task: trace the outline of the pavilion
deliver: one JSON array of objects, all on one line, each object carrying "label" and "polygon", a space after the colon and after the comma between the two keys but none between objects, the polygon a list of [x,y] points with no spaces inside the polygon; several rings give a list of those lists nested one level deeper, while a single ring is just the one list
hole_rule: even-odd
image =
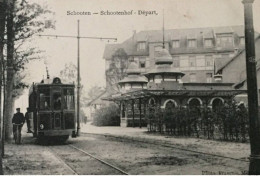
[{"label": "pavilion", "polygon": [[185,74],[172,66],[173,60],[168,50],[163,47],[163,48],[155,53],[155,67],[149,70],[141,76],[138,66],[135,62],[130,63],[127,72],[127,77],[117,83],[121,86],[121,93],[104,98],[104,100],[113,101],[120,105],[120,110],[121,126],[147,126],[146,117],[151,113],[155,113],[159,110],[164,110],[168,108],[176,108],[203,107],[207,107],[213,109],[226,103],[231,104],[235,96],[247,92],[244,90],[237,90],[233,87],[233,83],[222,83],[222,75],[215,75],[215,81],[212,83],[183,83],[182,78]]}]

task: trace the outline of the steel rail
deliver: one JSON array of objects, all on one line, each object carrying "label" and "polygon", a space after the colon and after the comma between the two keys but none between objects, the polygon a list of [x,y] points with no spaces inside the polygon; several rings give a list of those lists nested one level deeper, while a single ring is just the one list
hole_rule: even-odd
[{"label": "steel rail", "polygon": [[92,154],[89,153],[71,144],[69,146],[75,149],[76,150],[77,150],[95,159],[108,166],[111,167],[116,170],[125,175],[130,175],[130,174],[115,166],[97,157],[92,155]]},{"label": "steel rail", "polygon": [[64,159],[61,158],[57,153],[58,152],[56,152],[52,149],[49,147],[47,147],[48,150],[53,153],[60,162],[64,164],[62,165],[64,165],[75,175],[80,175],[75,171],[77,170],[75,170],[67,164],[64,160]]},{"label": "steel rail", "polygon": [[201,154],[215,157],[228,159],[233,160],[244,162],[250,163],[249,162],[249,161],[237,158],[230,157],[216,154],[209,153],[193,150],[182,148],[174,146],[173,146],[170,144],[161,144],[154,142],[149,141],[145,141],[142,139],[139,140],[131,138],[118,136],[115,136],[107,134],[101,134],[85,133],[81,133],[83,134],[90,135],[105,136],[118,139],[122,139],[126,140],[133,141],[141,143],[151,144],[164,147],[186,151],[193,153]]}]

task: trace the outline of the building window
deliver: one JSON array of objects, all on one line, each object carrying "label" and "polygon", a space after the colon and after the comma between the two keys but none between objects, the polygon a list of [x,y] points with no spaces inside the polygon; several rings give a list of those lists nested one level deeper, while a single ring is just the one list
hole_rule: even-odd
[{"label": "building window", "polygon": [[196,67],[196,60],[194,56],[191,56],[189,59],[189,66],[192,67]]},{"label": "building window", "polygon": [[244,37],[240,37],[239,42],[240,45],[245,45],[245,38]]},{"label": "building window", "polygon": [[211,55],[207,55],[206,58],[206,66],[213,66],[213,59]]},{"label": "building window", "polygon": [[218,36],[217,39],[217,45],[220,46],[224,47],[233,46],[233,37],[231,36]]},{"label": "building window", "polygon": [[140,50],[145,50],[146,48],[146,43],[144,42],[140,42],[139,44],[138,42],[138,46],[137,49]]},{"label": "building window", "polygon": [[212,73],[206,73],[206,82],[208,83],[212,83]]},{"label": "building window", "polygon": [[146,58],[142,57],[141,57],[139,61],[139,67],[141,68],[145,68],[146,66]]},{"label": "building window", "polygon": [[134,61],[134,57],[129,57],[128,59],[128,63],[130,63]]},{"label": "building window", "polygon": [[188,46],[189,48],[193,48],[196,47],[196,40],[195,39],[192,39],[188,40]]},{"label": "building window", "polygon": [[196,73],[190,73],[190,82],[196,82]]},{"label": "building window", "polygon": [[213,46],[213,42],[212,39],[205,39],[205,44],[204,42],[205,47],[212,47]]},{"label": "building window", "polygon": [[172,41],[172,47],[175,48],[179,48],[180,46],[180,41],[179,40],[176,40]]},{"label": "building window", "polygon": [[162,50],[162,46],[155,46],[154,48],[154,52],[155,50],[157,52]]},{"label": "building window", "polygon": [[140,61],[140,68],[145,68],[145,61]]},{"label": "building window", "polygon": [[180,67],[180,61],[178,56],[174,56],[176,57],[173,57],[173,67]]}]

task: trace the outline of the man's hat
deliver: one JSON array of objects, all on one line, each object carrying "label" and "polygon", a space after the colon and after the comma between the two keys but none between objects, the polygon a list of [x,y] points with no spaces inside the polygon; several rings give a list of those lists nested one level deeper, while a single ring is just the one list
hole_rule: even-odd
[{"label": "man's hat", "polygon": [[20,108],[16,108],[16,110],[20,110]]}]

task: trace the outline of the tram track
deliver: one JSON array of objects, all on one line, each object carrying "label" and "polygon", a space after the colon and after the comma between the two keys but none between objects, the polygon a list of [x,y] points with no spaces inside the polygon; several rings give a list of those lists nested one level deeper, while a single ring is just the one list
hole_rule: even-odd
[{"label": "tram track", "polygon": [[71,144],[69,146],[75,149],[76,150],[77,150],[95,159],[108,166],[120,172],[121,174],[126,175],[130,175],[130,174],[124,171],[116,166],[114,166],[114,165],[107,162],[106,161],[99,158],[79,148]]},{"label": "tram track", "polygon": [[64,158],[63,158],[56,152],[52,149],[50,148],[52,147],[47,147],[50,152],[54,154],[54,155],[65,167],[73,173],[73,175],[80,175],[76,172],[77,171],[73,169],[70,165],[65,162]]},{"label": "tram track", "polygon": [[[122,175],[130,175],[130,174],[116,166],[96,156],[95,156],[84,150],[75,146],[76,145],[68,144],[70,145],[65,145],[62,147],[68,147],[74,150],[75,151],[80,152],[80,156],[82,157],[82,154],[91,158],[105,166],[110,168],[116,171],[115,173]],[[84,174],[91,175],[94,173],[80,173],[83,171],[77,171],[77,168],[74,166],[73,168],[72,164],[68,164],[71,163],[67,159],[57,152],[57,149],[53,149],[56,147],[54,146],[49,146],[48,148],[64,166],[68,169],[75,175],[80,175]],[[99,173],[98,175],[104,175]],[[75,166],[75,163],[73,163],[74,164]],[[61,147],[60,145],[59,147]],[[91,167],[90,165],[89,167]],[[114,173],[113,175],[115,175]],[[86,165],[87,167],[87,164]]]},{"label": "tram track", "polygon": [[216,154],[208,153],[199,151],[188,149],[175,146],[173,146],[174,144],[161,143],[155,142],[151,140],[145,140],[141,138],[140,139],[136,139],[131,137],[127,137],[117,136],[106,134],[99,134],[87,133],[83,133],[81,134],[90,135],[103,136],[113,138],[122,140],[126,140],[136,142],[147,144],[151,144],[154,145],[168,148],[175,149],[192,153],[200,154],[208,156],[220,158],[224,159],[228,159],[232,160],[237,161],[248,163],[249,163],[249,160],[242,159],[230,157],[229,156],[225,156]]}]

